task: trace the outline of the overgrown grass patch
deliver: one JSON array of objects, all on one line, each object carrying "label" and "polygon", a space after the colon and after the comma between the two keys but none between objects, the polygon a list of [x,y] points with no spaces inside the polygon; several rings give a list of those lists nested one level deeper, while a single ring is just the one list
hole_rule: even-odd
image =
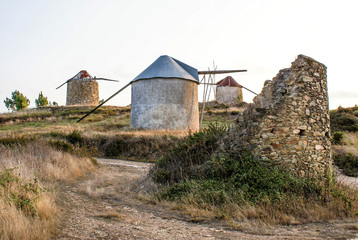
[{"label": "overgrown grass patch", "polygon": [[358,177],[358,156],[353,154],[353,153],[346,152],[343,150],[338,150],[334,152],[333,157],[333,158],[335,165],[342,169],[343,173],[348,176],[354,177]]},{"label": "overgrown grass patch", "polygon": [[358,115],[357,117],[356,113],[358,110],[358,106],[353,107],[349,108],[344,108],[340,107],[336,110],[334,110],[330,111],[331,131],[333,132],[340,131],[344,131],[357,132],[358,130]]},{"label": "overgrown grass patch", "polygon": [[[159,189],[155,194],[155,198],[159,201],[173,201],[177,203],[209,211],[215,211],[215,217],[228,219],[237,218],[258,219],[265,222],[272,223],[286,224],[288,220],[303,222],[319,221],[348,216],[354,216],[356,209],[353,198],[342,189],[333,184],[332,178],[325,181],[315,179],[298,177],[288,170],[272,163],[253,158],[249,153],[237,152],[224,153],[219,150],[218,139],[226,134],[227,129],[211,125],[207,130],[191,135],[174,148],[164,157],[159,160],[150,171],[150,175],[155,182],[159,184]],[[255,214],[246,212],[245,208],[255,209]],[[233,212],[226,209],[233,209],[229,206],[236,206]]]},{"label": "overgrown grass patch", "polygon": [[59,210],[55,202],[56,194],[53,189],[58,181],[72,181],[86,175],[87,173],[95,168],[90,159],[82,157],[75,156],[68,153],[56,150],[48,145],[46,141],[35,139],[26,143],[19,143],[7,145],[0,144],[0,215],[0,239],[50,239],[56,231],[58,218]]}]

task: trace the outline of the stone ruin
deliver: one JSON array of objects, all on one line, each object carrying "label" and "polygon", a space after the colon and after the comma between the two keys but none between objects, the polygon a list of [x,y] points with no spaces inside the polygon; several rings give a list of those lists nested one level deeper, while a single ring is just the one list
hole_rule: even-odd
[{"label": "stone ruin", "polygon": [[299,176],[316,177],[324,176],[331,167],[330,116],[329,117],[326,71],[326,66],[304,55],[299,55],[290,68],[281,70],[273,80],[266,81],[262,91],[242,113],[237,120],[237,126],[223,141],[223,148],[227,151],[250,151],[254,157],[274,162],[290,169]]}]

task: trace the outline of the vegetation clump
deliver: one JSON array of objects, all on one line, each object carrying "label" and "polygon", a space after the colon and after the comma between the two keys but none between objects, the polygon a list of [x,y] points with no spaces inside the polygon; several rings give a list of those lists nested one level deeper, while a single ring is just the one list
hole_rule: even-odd
[{"label": "vegetation clump", "polygon": [[225,125],[221,125],[217,124],[211,124],[206,128],[197,133],[191,134],[183,141],[179,142],[177,146],[169,150],[169,152],[166,156],[159,159],[152,170],[153,179],[158,182],[163,183],[172,183],[181,181],[181,180],[190,178],[194,176],[202,175],[202,166],[219,147],[217,140],[225,134],[229,129],[229,127]]},{"label": "vegetation clump", "polygon": [[[221,217],[224,211],[225,216],[243,215],[245,206],[255,208],[261,215],[255,214],[255,218],[264,219],[270,222],[281,223],[287,223],[282,216],[288,216],[303,222],[313,220],[309,210],[319,209],[326,214],[319,213],[322,218],[336,217],[334,214],[342,215],[351,212],[352,202],[345,192],[337,188],[334,184],[330,184],[331,178],[326,183],[315,179],[298,177],[285,168],[259,159],[254,159],[248,152],[233,152],[227,153],[219,150],[218,139],[225,135],[226,129],[219,129],[212,124],[208,129],[191,135],[176,147],[172,149],[168,155],[159,160],[151,170],[150,175],[155,182],[160,186],[155,195],[157,199],[173,201],[186,205],[190,204],[197,208],[206,210],[215,209],[221,213],[216,216]],[[233,205],[237,206],[234,211],[229,207]],[[301,212],[296,209],[307,209]],[[249,213],[246,217],[251,218]],[[331,211],[335,213],[330,216]]]},{"label": "vegetation clump", "polygon": [[358,177],[358,156],[357,156],[352,153],[346,152],[343,150],[338,150],[334,152],[333,157],[333,158],[335,165],[339,167],[345,175],[353,177]]},{"label": "vegetation clump", "polygon": [[344,134],[343,132],[333,132],[332,137],[332,144],[341,145],[343,144]]},{"label": "vegetation clump", "polygon": [[26,109],[30,103],[30,100],[17,90],[15,90],[12,94],[11,98],[6,98],[4,101],[5,105],[8,110],[13,110],[11,111]]},{"label": "vegetation clump", "polygon": [[0,144],[0,232],[0,239],[51,239],[56,231],[59,211],[55,201],[56,197],[55,193],[51,190],[55,182],[62,181],[66,182],[75,180],[83,176],[95,168],[90,159],[75,156],[70,154],[57,151],[44,142],[37,140],[21,144],[11,145]]},{"label": "vegetation clump", "polygon": [[10,204],[14,204],[18,209],[22,211],[26,214],[32,216],[37,216],[37,211],[36,204],[40,198],[40,193],[46,189],[40,187],[36,178],[35,177],[33,182],[23,183],[20,178],[13,173],[13,168],[11,169],[6,169],[0,172],[0,197]]},{"label": "vegetation clump", "polygon": [[336,110],[334,110],[330,111],[330,115],[331,127],[332,132],[341,131],[357,132],[358,130],[358,115],[357,117],[358,106],[353,107],[349,108],[344,108],[340,107]]},{"label": "vegetation clump", "polygon": [[35,98],[35,103],[37,108],[41,107],[45,107],[50,105],[50,101],[49,103],[48,98],[43,95],[42,90],[39,94],[38,98],[36,100]]}]

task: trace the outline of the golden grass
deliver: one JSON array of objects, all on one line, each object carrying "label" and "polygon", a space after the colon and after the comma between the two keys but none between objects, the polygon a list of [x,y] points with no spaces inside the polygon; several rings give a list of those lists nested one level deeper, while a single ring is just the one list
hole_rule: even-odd
[{"label": "golden grass", "polygon": [[344,132],[344,141],[343,139],[344,145],[334,145],[334,149],[341,149],[347,152],[354,153],[352,154],[358,155],[358,133],[346,132]]},{"label": "golden grass", "polygon": [[[0,239],[48,239],[55,233],[59,214],[59,210],[55,202],[56,194],[48,191],[43,187],[51,187],[57,181],[72,181],[83,176],[88,172],[95,168],[89,159],[76,157],[69,154],[54,150],[41,141],[36,141],[23,146],[7,147],[0,145],[0,174],[9,169],[13,169],[10,174],[19,180],[9,182],[3,186],[0,184]],[[11,200],[12,194],[19,194],[31,200],[31,204],[26,204],[22,207],[19,207],[17,200]],[[37,185],[36,191],[28,190],[25,188],[29,183]]]},{"label": "golden grass", "polygon": [[63,152],[57,151],[46,145],[44,142],[36,141],[37,142],[32,142],[24,146],[20,146],[11,148],[8,147],[0,146],[0,152],[2,153],[0,157],[1,160],[0,169],[16,168],[16,172],[21,176],[21,178],[27,181],[31,181],[36,176],[41,180],[49,182],[53,182],[58,180],[67,181],[72,181],[85,175],[89,171],[93,170],[94,168],[89,158],[82,158]]},{"label": "golden grass", "polygon": [[350,210],[345,210],[344,202],[334,198],[329,199],[325,202],[315,201],[309,201],[302,198],[282,200],[278,203],[263,203],[254,205],[248,202],[240,204],[236,203],[226,203],[220,206],[206,205],[197,205],[198,200],[188,198],[179,202],[163,200],[158,200],[155,195],[147,194],[138,194],[136,198],[149,204],[164,206],[163,207],[190,217],[189,221],[198,222],[217,219],[222,220],[235,229],[248,232],[252,232],[266,234],[259,229],[263,226],[270,228],[276,225],[296,225],[317,222],[329,222],[333,220],[338,220],[356,218],[356,214],[358,209],[358,190],[353,188],[349,188],[337,182],[337,189],[345,191],[347,197],[352,200]]}]

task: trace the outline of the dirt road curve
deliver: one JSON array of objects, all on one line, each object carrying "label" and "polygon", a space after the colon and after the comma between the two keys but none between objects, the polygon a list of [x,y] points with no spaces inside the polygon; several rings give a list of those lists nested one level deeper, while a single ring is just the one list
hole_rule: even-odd
[{"label": "dirt road curve", "polygon": [[358,225],[353,223],[328,223],[291,226],[282,226],[271,228],[259,229],[260,234],[249,233],[233,230],[223,223],[204,222],[200,223],[191,222],[188,217],[180,215],[160,206],[150,204],[133,197],[132,189],[148,172],[150,164],[117,160],[99,159],[101,167],[87,178],[72,184],[61,186],[60,203],[63,209],[63,222],[59,233],[55,239],[163,239],[167,240],[188,239],[353,239],[358,236]]}]

